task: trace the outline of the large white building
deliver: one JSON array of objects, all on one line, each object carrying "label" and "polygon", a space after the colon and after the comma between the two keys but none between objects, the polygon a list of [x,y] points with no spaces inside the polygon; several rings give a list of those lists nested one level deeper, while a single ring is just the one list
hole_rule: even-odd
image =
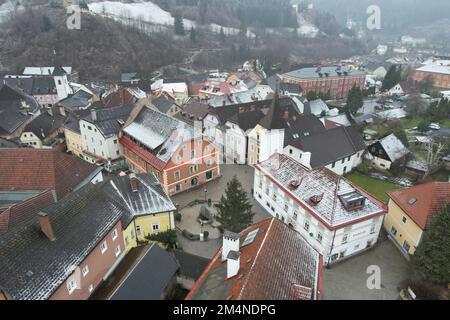
[{"label": "large white building", "polygon": [[96,110],[92,109],[90,115],[80,120],[79,124],[82,142],[83,158],[87,161],[93,163],[105,163],[105,170],[112,171],[113,162],[123,156],[122,148],[119,142],[119,133],[121,128],[125,123],[134,105],[132,104],[127,106],[101,109]]},{"label": "large white building", "polygon": [[255,165],[254,196],[258,203],[273,216],[281,220],[295,229],[324,257],[324,264],[330,264],[359,253],[375,245],[377,241],[386,211],[385,205],[372,197],[364,191],[353,185],[349,181],[326,168],[309,169],[286,155],[274,154],[266,161]]}]

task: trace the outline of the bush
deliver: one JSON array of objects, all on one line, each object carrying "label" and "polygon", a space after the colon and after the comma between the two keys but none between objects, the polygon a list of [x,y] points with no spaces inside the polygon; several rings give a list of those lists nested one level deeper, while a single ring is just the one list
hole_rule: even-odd
[{"label": "bush", "polygon": [[207,240],[209,236],[209,232],[208,231],[204,231],[203,234],[205,240]]},{"label": "bush", "polygon": [[178,222],[180,222],[182,218],[182,214],[178,212],[175,214],[175,220]]}]

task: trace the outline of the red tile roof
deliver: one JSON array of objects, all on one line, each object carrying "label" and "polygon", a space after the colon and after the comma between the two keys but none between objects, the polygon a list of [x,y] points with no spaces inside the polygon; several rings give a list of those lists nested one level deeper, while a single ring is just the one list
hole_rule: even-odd
[{"label": "red tile roof", "polygon": [[12,227],[19,224],[32,218],[39,212],[53,204],[55,201],[52,190],[47,190],[31,198],[21,202],[17,203],[9,208],[0,213],[0,234],[8,231]]},{"label": "red tile roof", "polygon": [[56,191],[57,198],[60,199],[69,193],[93,173],[98,170],[97,166],[86,162],[78,158],[53,149],[29,149],[23,148],[17,149],[6,149],[0,149],[0,191],[20,191],[43,190],[51,189]]},{"label": "red tile roof", "polygon": [[253,242],[240,248],[240,269],[238,275],[226,280],[226,261],[221,261],[221,250],[219,250],[198,280],[186,298],[187,300],[196,299],[204,299],[263,300],[280,299],[284,300],[307,299],[315,299],[320,298],[320,278],[322,268],[321,255],[306,242],[299,233],[277,219],[269,218],[249,227],[240,234],[241,243],[250,232],[260,228],[258,234]]},{"label": "red tile roof", "polygon": [[428,228],[432,217],[445,207],[450,201],[450,182],[431,182],[429,183],[423,184],[412,187],[389,192],[388,193],[389,197],[421,228],[424,229]]}]

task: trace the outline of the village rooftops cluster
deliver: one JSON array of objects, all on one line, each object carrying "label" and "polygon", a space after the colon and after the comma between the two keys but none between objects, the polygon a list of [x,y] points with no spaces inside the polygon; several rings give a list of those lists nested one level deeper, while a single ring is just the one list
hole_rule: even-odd
[{"label": "village rooftops cluster", "polygon": [[320,299],[321,294],[322,270],[322,256],[311,247],[301,235],[279,220],[273,217],[252,225],[239,234],[224,232],[224,240],[222,249],[217,252],[186,298],[188,300],[271,300],[275,299],[300,300],[313,300]]},{"label": "village rooftops cluster", "polygon": [[156,178],[151,174],[142,174],[127,176],[115,177],[96,184],[88,184],[76,192],[72,193],[57,203],[50,206],[26,221],[13,227],[6,233],[0,236],[0,267],[2,271],[0,278],[0,288],[14,299],[46,299],[52,296],[81,263],[119,223],[125,229],[134,217],[144,214],[154,214],[167,210],[175,210],[174,205],[163,191]]},{"label": "village rooftops cluster", "polygon": [[[330,228],[337,228],[341,225],[351,222],[354,222],[360,219],[378,215],[384,211],[384,206],[364,191],[356,187],[346,179],[325,168],[309,169],[287,156],[279,154],[274,154],[266,161],[255,166],[261,171],[262,175],[280,187],[295,198],[299,204],[317,216],[317,218]],[[342,201],[345,196],[351,194],[358,195],[365,199],[362,204],[355,207],[346,207],[345,201]]]}]

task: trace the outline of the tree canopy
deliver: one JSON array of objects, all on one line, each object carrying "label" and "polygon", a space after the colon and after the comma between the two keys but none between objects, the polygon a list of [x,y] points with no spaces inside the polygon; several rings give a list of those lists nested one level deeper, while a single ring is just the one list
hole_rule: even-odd
[{"label": "tree canopy", "polygon": [[382,89],[385,90],[389,90],[401,81],[401,74],[402,70],[400,66],[394,65],[392,65],[387,72],[384,79],[382,83]]},{"label": "tree canopy", "polygon": [[235,175],[232,180],[227,183],[227,187],[219,202],[216,207],[218,211],[217,220],[221,225],[220,229],[222,232],[226,230],[238,233],[248,227],[252,222],[254,214],[252,211],[252,206],[249,201],[247,194],[242,188],[243,187]]},{"label": "tree canopy", "polygon": [[345,106],[345,111],[351,113],[352,115],[356,115],[358,111],[363,105],[363,94],[361,90],[358,86],[354,85],[351,90],[350,90],[347,98],[347,102]]},{"label": "tree canopy", "polygon": [[425,235],[421,244],[420,244],[412,258],[412,262],[417,268],[421,272],[430,280],[447,285],[450,281],[450,203],[436,216],[435,216],[428,231],[426,231]]}]

